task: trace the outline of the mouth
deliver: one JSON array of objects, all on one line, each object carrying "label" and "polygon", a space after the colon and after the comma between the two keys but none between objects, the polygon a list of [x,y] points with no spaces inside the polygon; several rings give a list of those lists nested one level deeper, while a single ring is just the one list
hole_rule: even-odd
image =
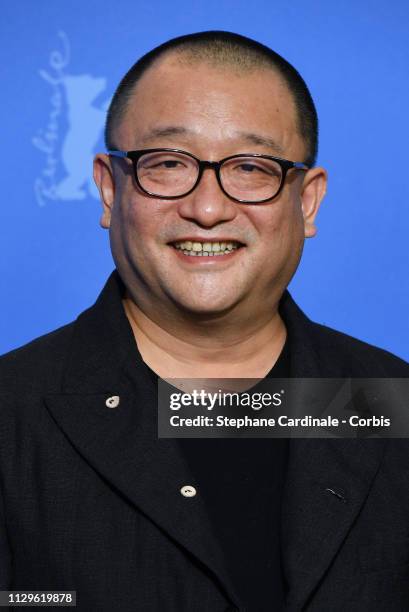
[{"label": "mouth", "polygon": [[183,241],[176,241],[169,244],[182,255],[182,254],[189,257],[228,257],[244,246],[241,242],[225,240],[221,241],[202,241],[187,240]]}]

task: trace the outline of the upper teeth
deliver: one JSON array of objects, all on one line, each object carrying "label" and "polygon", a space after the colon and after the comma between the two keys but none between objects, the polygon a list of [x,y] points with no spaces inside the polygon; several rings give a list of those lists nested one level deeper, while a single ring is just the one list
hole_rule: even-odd
[{"label": "upper teeth", "polygon": [[218,252],[231,251],[239,247],[239,243],[235,242],[197,242],[188,241],[184,242],[175,242],[174,244],[175,248],[185,251],[202,252],[209,252],[207,253]]}]

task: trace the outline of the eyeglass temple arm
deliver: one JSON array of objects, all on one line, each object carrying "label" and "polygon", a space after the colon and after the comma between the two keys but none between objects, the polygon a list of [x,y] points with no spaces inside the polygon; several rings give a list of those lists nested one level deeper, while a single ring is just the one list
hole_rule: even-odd
[{"label": "eyeglass temple arm", "polygon": [[121,158],[123,158],[127,157],[128,153],[128,152],[125,151],[109,150],[107,152],[109,155]]}]

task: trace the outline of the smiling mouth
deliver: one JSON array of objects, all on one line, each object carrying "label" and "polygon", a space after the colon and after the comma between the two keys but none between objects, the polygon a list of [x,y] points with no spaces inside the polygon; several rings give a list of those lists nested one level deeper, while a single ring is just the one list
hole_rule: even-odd
[{"label": "smiling mouth", "polygon": [[208,242],[190,241],[180,241],[171,243],[171,246],[185,255],[190,256],[208,257],[219,256],[225,256],[230,254],[245,245],[236,241]]}]

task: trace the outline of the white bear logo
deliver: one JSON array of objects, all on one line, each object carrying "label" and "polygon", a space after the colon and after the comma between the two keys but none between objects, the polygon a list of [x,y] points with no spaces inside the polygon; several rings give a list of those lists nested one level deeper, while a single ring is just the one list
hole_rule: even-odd
[{"label": "white bear logo", "polygon": [[[35,182],[35,191],[38,203],[44,206],[47,199],[65,201],[82,200],[91,195],[98,199],[98,194],[92,179],[92,159],[96,145],[100,141],[104,125],[106,110],[109,104],[109,99],[98,105],[97,100],[106,87],[106,79],[102,77],[95,77],[89,74],[73,75],[66,72],[70,54],[68,39],[65,33],[58,32],[63,45],[63,51],[53,51],[50,55],[49,64],[50,70],[40,70],[40,76],[52,86],[51,109],[47,126],[33,140],[33,144],[46,155],[46,163],[40,175]],[[66,130],[62,138],[60,134],[61,124]]]}]

